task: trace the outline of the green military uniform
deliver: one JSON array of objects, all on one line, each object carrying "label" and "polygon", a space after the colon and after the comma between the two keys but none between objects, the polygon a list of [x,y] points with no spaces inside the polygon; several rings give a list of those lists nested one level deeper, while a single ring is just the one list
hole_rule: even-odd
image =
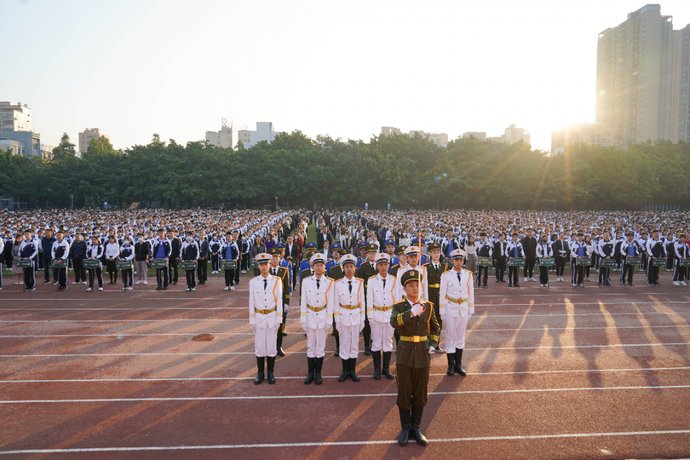
[{"label": "green military uniform", "polygon": [[[398,388],[397,404],[400,411],[401,424],[403,429],[399,442],[402,446],[407,443],[407,437],[410,431],[414,434],[420,444],[425,445],[426,441],[419,431],[423,408],[427,402],[427,393],[431,359],[429,353],[430,346],[438,347],[440,327],[434,314],[434,309],[430,302],[420,299],[419,303],[424,310],[418,315],[413,317],[411,304],[407,299],[397,303],[393,306],[390,323],[399,334],[400,338],[397,348],[396,369]],[[419,272],[413,269],[406,272],[401,281],[404,285],[409,281],[419,279]],[[425,442],[420,441],[419,434]],[[404,433],[404,443],[402,439]]]},{"label": "green military uniform", "polygon": [[[376,275],[377,271],[375,265],[366,260],[360,266],[357,270],[355,276],[364,280],[364,294],[366,299],[368,279],[372,276]],[[365,350],[365,355],[371,355],[371,330],[367,314],[365,308],[365,323],[362,332],[364,340]],[[377,252],[378,248],[375,244],[369,243],[366,247],[366,252]]]},{"label": "green military uniform", "polygon": [[436,319],[442,328],[442,322],[440,316],[439,309],[440,301],[439,297],[440,289],[441,275],[448,270],[448,266],[446,264],[439,262],[438,269],[434,268],[433,262],[424,265],[426,272],[427,278],[426,280],[428,288],[428,300],[434,304],[434,312]]}]

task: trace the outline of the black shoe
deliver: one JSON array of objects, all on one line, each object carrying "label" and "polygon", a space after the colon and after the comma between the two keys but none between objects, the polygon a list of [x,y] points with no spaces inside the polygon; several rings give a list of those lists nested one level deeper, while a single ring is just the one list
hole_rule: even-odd
[{"label": "black shoe", "polygon": [[462,376],[467,376],[466,372],[462,366],[462,361],[463,349],[456,349],[455,355],[455,359],[454,372]]},{"label": "black shoe", "polygon": [[409,434],[411,426],[411,412],[409,409],[405,409],[399,408],[399,412],[401,424],[402,428],[398,438],[398,444],[401,446],[405,446],[408,444]]},{"label": "black shoe", "polygon": [[416,407],[416,406],[412,408],[412,423],[410,432],[415,439],[417,443],[423,446],[427,446],[428,440],[421,431],[420,427],[423,411],[423,407]]},{"label": "black shoe", "polygon": [[363,353],[367,356],[370,356],[372,352],[370,347],[368,346],[365,347],[365,352]]},{"label": "black shoe", "polygon": [[359,382],[360,378],[356,375],[356,358],[348,359],[349,363],[349,375],[351,379],[355,382]]},{"label": "black shoe", "polygon": [[376,381],[381,379],[381,352],[379,351],[373,351],[372,354],[373,352],[374,372],[373,377]]},{"label": "black shoe", "polygon": [[258,357],[256,358],[257,366],[258,370],[257,375],[254,381],[254,384],[257,385],[263,382],[265,376],[264,374],[264,370],[265,358],[263,357]]},{"label": "black shoe", "polygon": [[341,358],[342,366],[342,371],[339,377],[338,378],[338,382],[343,382],[347,379],[348,375],[348,360],[342,359]]},{"label": "black shoe", "polygon": [[447,375],[450,376],[454,375],[455,371],[454,369],[455,359],[455,353],[447,353],[447,360],[448,364]]},{"label": "black shoe", "polygon": [[270,385],[275,384],[274,370],[275,358],[276,357],[267,357],[267,380]]},{"label": "black shoe", "polygon": [[508,285],[509,288],[512,288],[513,286],[512,282],[511,284],[510,282]]},{"label": "black shoe", "polygon": [[314,381],[315,363],[315,359],[317,358],[307,358],[308,360],[308,374],[306,379],[304,380],[304,384],[310,384]]},{"label": "black shoe", "polygon": [[321,374],[323,362],[324,358],[322,357],[320,358],[315,358],[315,368],[314,381],[316,385],[320,385],[323,383]]},{"label": "black shoe", "polygon": [[391,374],[389,369],[392,352],[383,352],[383,368],[382,372],[385,377],[390,380],[393,380],[395,377]]},{"label": "black shoe", "polygon": [[277,355],[284,358],[285,354],[282,348],[283,337],[281,333],[279,332],[278,331],[277,338]]}]

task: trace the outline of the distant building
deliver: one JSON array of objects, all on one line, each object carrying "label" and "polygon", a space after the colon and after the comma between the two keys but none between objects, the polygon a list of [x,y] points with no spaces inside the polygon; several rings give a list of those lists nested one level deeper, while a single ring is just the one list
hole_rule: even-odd
[{"label": "distant building", "polygon": [[9,151],[12,155],[24,155],[24,149],[23,145],[19,141],[12,139],[0,139],[0,152],[5,152]]},{"label": "distant building", "polygon": [[57,146],[46,144],[40,144],[40,154],[43,160],[47,161],[52,160],[53,156],[53,149]]},{"label": "distant building", "polygon": [[238,130],[237,134],[238,136],[238,144],[241,143],[246,148],[250,148],[263,141],[270,143],[274,140],[277,134],[273,129],[272,122],[256,122],[256,131],[244,130]]},{"label": "distant building", "polygon": [[525,144],[530,145],[531,143],[531,138],[529,133],[524,129],[516,127],[513,123],[507,128],[505,129],[504,136],[504,142],[508,144],[512,144],[520,142],[524,142]]},{"label": "distant building", "polygon": [[672,16],[661,16],[661,7],[657,4],[649,4],[629,14],[627,20],[615,27],[604,30],[598,35],[597,56],[596,122],[610,131],[613,143],[622,146],[660,139],[667,139],[673,142],[690,139],[690,25],[681,30],[673,30]]},{"label": "distant building", "polygon": [[89,146],[92,141],[102,136],[108,138],[110,137],[100,132],[99,128],[87,129],[79,133],[79,152],[83,154],[87,152]]},{"label": "distant building", "polygon": [[[420,130],[412,130],[408,132],[408,136],[413,136],[417,134],[429,140],[438,146],[443,147],[447,147],[448,141],[448,134],[444,133],[433,133],[427,132]],[[381,135],[391,135],[402,134],[402,132],[399,128],[386,126],[381,127]]]},{"label": "distant building", "polygon": [[483,141],[487,139],[486,132],[466,132],[462,134],[462,138],[472,138]]},{"label": "distant building", "polygon": [[22,105],[20,101],[15,104],[8,101],[0,101],[0,131],[32,131],[32,126],[31,109],[25,104]]},{"label": "distant building", "polygon": [[20,153],[24,155],[40,155],[40,134],[27,131],[0,131],[0,141],[6,140],[7,141],[15,141],[21,144],[22,148]]},{"label": "distant building", "polygon": [[211,145],[222,148],[233,148],[233,142],[232,127],[227,125],[226,119],[223,119],[221,128],[219,132],[211,131],[206,131],[205,140]]},{"label": "distant building", "polygon": [[606,128],[602,126],[594,124],[581,124],[574,125],[562,130],[553,132],[551,143],[551,154],[556,155],[564,153],[568,148],[582,144],[589,144],[605,146],[609,146],[613,145],[610,131]]}]

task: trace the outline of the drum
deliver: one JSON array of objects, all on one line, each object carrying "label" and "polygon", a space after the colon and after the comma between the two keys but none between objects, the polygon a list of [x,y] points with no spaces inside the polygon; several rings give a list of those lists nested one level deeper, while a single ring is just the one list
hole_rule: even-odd
[{"label": "drum", "polygon": [[115,264],[117,270],[125,270],[132,269],[132,262],[127,260],[117,260]]},{"label": "drum", "polygon": [[555,259],[552,257],[543,257],[545,258],[540,258],[539,263],[540,266],[549,267],[554,267],[555,265]]},{"label": "drum", "polygon": [[195,270],[197,266],[197,261],[195,260],[184,260],[180,261],[180,267],[185,270]]},{"label": "drum", "polygon": [[592,264],[591,258],[589,257],[578,257],[576,260],[576,264],[577,266],[586,267],[590,267]]},{"label": "drum", "polygon": [[514,257],[509,260],[508,265],[508,266],[517,267],[524,267],[525,265],[525,259],[521,257]]},{"label": "drum", "polygon": [[236,269],[238,264],[238,260],[234,260],[222,259],[220,262],[221,269],[228,270],[232,270]]},{"label": "drum", "polygon": [[679,263],[681,267],[690,267],[690,258],[683,258],[682,260],[681,258]]},{"label": "drum", "polygon": [[63,259],[53,259],[50,264],[50,268],[55,269],[57,269],[66,268],[68,265],[67,261]]},{"label": "drum", "polygon": [[491,258],[489,257],[478,257],[477,260],[477,265],[481,267],[491,267],[492,263]]},{"label": "drum", "polygon": [[157,269],[162,268],[166,268],[167,266],[167,259],[162,258],[164,259],[152,259],[150,263],[150,267]]},{"label": "drum", "polygon": [[615,260],[611,259],[612,260],[601,259],[600,262],[600,268],[616,269],[617,268],[617,264]]},{"label": "drum", "polygon": [[28,258],[18,258],[16,259],[15,260],[15,265],[19,268],[23,268],[21,269],[27,268],[31,268],[32,266],[32,260]]},{"label": "drum", "polygon": [[89,270],[92,269],[96,269],[101,267],[100,261],[97,259],[84,259],[84,268]]},{"label": "drum", "polygon": [[653,266],[662,267],[666,266],[666,264],[667,262],[665,257],[658,257],[660,258],[655,258],[653,262]]},{"label": "drum", "polygon": [[636,256],[628,256],[626,259],[625,263],[628,265],[632,265],[635,266],[640,265],[641,261],[641,258]]}]

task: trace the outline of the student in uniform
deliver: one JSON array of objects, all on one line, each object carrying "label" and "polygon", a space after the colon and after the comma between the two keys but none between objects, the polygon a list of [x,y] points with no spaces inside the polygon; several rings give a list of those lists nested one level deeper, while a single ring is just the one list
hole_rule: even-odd
[{"label": "student in uniform", "polygon": [[554,254],[555,270],[556,278],[558,282],[564,282],[564,270],[569,258],[570,247],[568,243],[565,239],[565,235],[562,231],[558,236],[558,238],[552,245],[552,253]]},{"label": "student in uniform", "polygon": [[598,285],[610,286],[610,268],[601,266],[601,260],[605,260],[609,261],[613,259],[615,255],[614,253],[615,247],[614,243],[610,239],[610,233],[605,232],[602,239],[599,242],[598,252],[600,259],[600,264],[598,276]]},{"label": "student in uniform", "polygon": [[120,247],[120,252],[117,259],[121,261],[128,262],[128,268],[121,270],[123,285],[123,291],[129,291],[133,290],[133,275],[132,262],[134,258],[134,248],[131,243],[129,236],[125,236]]},{"label": "student in uniform", "polygon": [[576,241],[571,248],[571,256],[572,284],[573,287],[584,287],[584,283],[585,267],[577,264],[577,260],[581,258],[591,258],[588,245],[583,240],[584,236],[583,233],[577,233]]},{"label": "student in uniform", "polygon": [[673,285],[678,286],[687,286],[687,282],[685,280],[687,277],[687,272],[688,268],[681,266],[681,261],[688,258],[689,252],[686,236],[685,234],[680,234],[678,241],[674,243],[674,268]]},{"label": "student in uniform", "polygon": [[[158,231],[158,236],[154,243],[152,252],[153,256],[153,259],[165,260],[167,263],[171,253],[171,247],[170,242],[165,235],[165,230],[161,228]],[[156,290],[167,290],[169,282],[167,265],[164,267],[156,268],[157,287]]]},{"label": "student in uniform", "polygon": [[57,233],[57,238],[53,243],[50,252],[51,261],[46,268],[47,269],[54,263],[60,266],[60,268],[56,268],[58,282],[59,286],[58,290],[63,292],[67,287],[67,269],[69,254],[69,243],[65,240],[63,231],[61,228]]},{"label": "student in uniform", "polygon": [[71,258],[75,279],[72,283],[74,285],[81,283],[86,285],[86,272],[84,269],[84,259],[86,258],[87,244],[82,233],[77,233],[74,241],[70,246],[69,258]]},{"label": "student in uniform", "polygon": [[137,236],[137,240],[134,246],[135,259],[135,268],[137,275],[137,279],[136,284],[142,284],[147,285],[148,283],[147,278],[148,264],[151,254],[151,247],[149,242],[144,238],[144,234],[140,232]]},{"label": "student in uniform", "polygon": [[[517,232],[512,233],[512,241],[506,246],[505,255],[509,264],[511,259],[518,258],[524,258],[524,251],[521,242],[518,240],[519,236]],[[519,288],[519,274],[518,267],[509,265],[508,271],[509,281],[509,287],[513,287]]]},{"label": "student in uniform", "polygon": [[236,242],[232,240],[232,232],[226,232],[226,243],[221,248],[221,256],[223,260],[235,262],[234,268],[224,269],[225,286],[224,291],[235,291],[235,285],[237,265],[236,264],[239,257],[239,249]]},{"label": "student in uniform", "polygon": [[118,274],[115,262],[118,256],[120,251],[119,244],[117,243],[115,235],[109,235],[109,242],[105,246],[105,250],[106,266],[107,270],[110,280],[109,284],[116,284],[117,282]]},{"label": "student in uniform", "polygon": [[655,265],[656,259],[661,259],[665,260],[666,256],[666,251],[665,246],[659,238],[659,231],[655,229],[652,232],[652,237],[646,242],[646,251],[648,258],[648,266],[647,271],[648,281],[648,285],[659,285],[659,266]]},{"label": "student in uniform", "polygon": [[620,250],[622,261],[622,268],[620,280],[620,285],[625,285],[627,280],[627,285],[632,286],[633,282],[633,276],[636,269],[636,265],[633,265],[628,262],[628,257],[640,257],[641,253],[641,249],[636,241],[635,241],[633,232],[628,232],[625,240],[621,243]]},{"label": "student in uniform", "polygon": [[[491,243],[487,239],[487,234],[483,230],[480,234],[480,240],[477,244],[477,257],[486,257],[491,259],[493,254],[493,248]],[[479,265],[478,270],[477,283],[477,287],[487,288],[488,272],[490,267],[484,266]]]},{"label": "student in uniform", "polygon": [[[197,243],[192,235],[188,235],[182,244],[180,252],[182,260],[186,262],[192,261],[196,261],[199,257],[200,252],[198,243]],[[185,268],[186,283],[187,283],[186,291],[189,292],[195,291],[196,285],[195,273],[196,269],[195,268],[189,269]]]},{"label": "student in uniform", "polygon": [[505,279],[506,263],[507,259],[505,251],[507,244],[505,240],[506,236],[505,232],[501,232],[498,236],[497,240],[494,242],[492,254],[493,256],[495,270],[496,280],[497,283],[505,283]]},{"label": "student in uniform", "polygon": [[552,244],[548,240],[548,235],[545,233],[540,236],[540,241],[537,245],[536,250],[536,256],[539,263],[539,275],[540,287],[549,287],[549,272],[548,274],[549,267],[541,265],[542,259],[547,258],[553,258],[553,251]]},{"label": "student in uniform", "polygon": [[31,261],[31,266],[23,269],[25,290],[30,291],[36,291],[35,268],[35,260],[38,254],[38,249],[34,241],[30,230],[26,230],[24,233],[24,237],[19,246],[19,258],[28,259]]},{"label": "student in uniform", "polygon": [[102,271],[100,263],[104,253],[104,248],[98,236],[94,234],[91,239],[91,243],[87,249],[87,259],[95,260],[99,262],[96,269],[88,269],[88,273],[89,287],[85,290],[92,293],[94,285],[94,275],[96,275],[98,282],[98,291],[103,291],[103,286]]},{"label": "student in uniform", "polygon": [[214,233],[213,237],[209,245],[211,256],[212,274],[218,274],[220,271],[220,256],[221,244],[216,234]]},{"label": "student in uniform", "polygon": [[[199,246],[199,256],[197,268],[197,276],[199,281],[198,284],[203,285],[206,283],[208,275],[208,259],[210,255],[210,248],[208,240],[204,231],[202,231],[198,242]],[[249,256],[247,253],[247,260],[243,261],[244,265],[244,269],[246,272],[249,262]]]}]

